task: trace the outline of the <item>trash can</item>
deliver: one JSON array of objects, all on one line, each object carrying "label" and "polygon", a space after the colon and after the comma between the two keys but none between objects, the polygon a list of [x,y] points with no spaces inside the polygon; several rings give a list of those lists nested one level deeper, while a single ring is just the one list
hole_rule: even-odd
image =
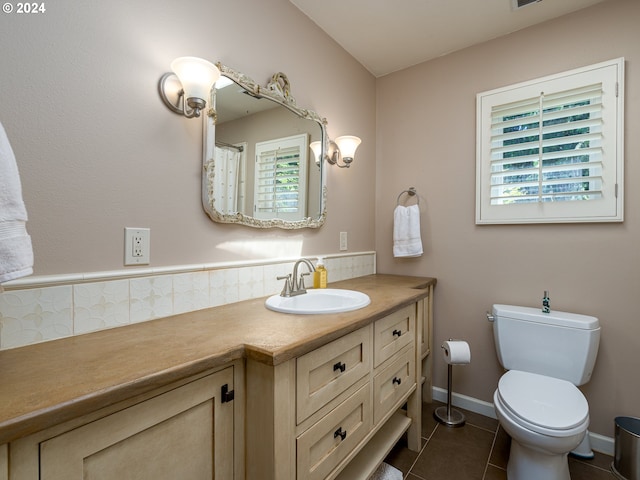
[{"label": "trash can", "polygon": [[640,480],[640,418],[626,417],[615,417],[615,455],[611,468],[614,474],[619,478],[625,480]]}]

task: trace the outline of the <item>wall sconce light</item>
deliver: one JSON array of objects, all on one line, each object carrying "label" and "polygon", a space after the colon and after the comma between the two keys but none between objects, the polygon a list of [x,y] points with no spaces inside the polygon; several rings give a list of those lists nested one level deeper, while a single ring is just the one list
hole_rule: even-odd
[{"label": "wall sconce light", "polygon": [[[336,138],[335,143],[333,140],[329,140],[329,151],[325,154],[324,159],[332,165],[336,165],[341,168],[349,168],[358,147],[362,141],[359,138],[352,135],[344,135],[341,137]],[[310,146],[316,158],[316,164],[320,165],[320,142],[311,142]],[[339,163],[342,158],[342,165]]]},{"label": "wall sconce light", "polygon": [[220,76],[220,71],[214,64],[197,57],[178,57],[171,64],[171,72],[165,73],[161,78],[159,84],[159,92],[162,99],[169,109],[188,118],[199,117],[201,111],[206,105],[206,101],[209,97],[211,89]]},{"label": "wall sconce light", "polygon": [[[357,148],[361,143],[361,139],[355,136],[351,136],[350,135],[337,137],[335,141],[329,141],[329,150],[326,159],[331,165],[336,165],[341,168],[349,168],[354,158],[355,152]],[[338,163],[342,159],[343,164]]]},{"label": "wall sconce light", "polygon": [[[348,168],[352,162],[357,148],[361,142],[360,138],[353,136],[342,136],[337,138],[333,141],[329,140],[328,152],[324,157],[325,160],[332,165],[336,165],[341,168]],[[320,141],[313,141],[309,146],[313,153],[316,165],[320,166],[322,149]],[[338,163],[341,158],[343,163],[342,165]]]}]

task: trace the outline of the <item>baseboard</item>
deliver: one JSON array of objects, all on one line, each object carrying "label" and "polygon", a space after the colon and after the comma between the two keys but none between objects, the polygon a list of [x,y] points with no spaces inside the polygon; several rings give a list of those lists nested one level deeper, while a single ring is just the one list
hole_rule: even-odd
[{"label": "baseboard", "polygon": [[[484,416],[496,419],[496,416],[493,404],[471,397],[453,392],[452,393],[452,405],[480,414]],[[437,387],[432,387],[433,398],[441,402],[446,403],[447,401],[447,390]]]},{"label": "baseboard", "polygon": [[614,456],[615,450],[615,442],[614,438],[608,437],[588,431],[591,444],[591,447],[594,451],[605,454],[610,456]]},{"label": "baseboard", "polygon": [[[451,401],[452,405],[491,418],[496,419],[494,404],[471,397],[453,392]],[[594,451],[608,455],[613,457],[615,448],[614,439],[608,437],[588,431],[591,447]],[[447,402],[447,390],[437,387],[432,387],[432,391],[433,399],[445,403]]]}]

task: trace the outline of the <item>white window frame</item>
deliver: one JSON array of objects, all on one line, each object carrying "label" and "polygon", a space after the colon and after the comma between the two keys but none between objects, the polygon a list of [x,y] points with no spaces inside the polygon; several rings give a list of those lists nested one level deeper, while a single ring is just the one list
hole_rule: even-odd
[{"label": "white window frame", "polygon": [[[624,57],[613,60],[477,94],[476,173],[476,224],[611,222],[622,222],[623,218],[624,88]],[[602,118],[602,134],[598,144],[598,161],[602,161],[602,168],[598,174],[601,179],[601,198],[590,196],[588,200],[554,201],[540,199],[534,203],[496,203],[495,197],[492,204],[492,185],[500,175],[492,170],[492,160],[496,165],[496,142],[492,142],[500,133],[492,132],[492,111],[517,102],[527,101],[594,84],[601,84]],[[548,181],[540,180],[541,185]]]}]

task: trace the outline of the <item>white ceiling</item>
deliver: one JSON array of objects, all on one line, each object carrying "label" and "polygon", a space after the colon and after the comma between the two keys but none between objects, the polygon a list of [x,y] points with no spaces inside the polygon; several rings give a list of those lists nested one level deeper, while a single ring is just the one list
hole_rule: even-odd
[{"label": "white ceiling", "polygon": [[543,0],[517,10],[512,10],[512,0],[289,0],[362,64],[376,77],[382,76],[454,51],[504,35],[578,10],[605,0]]}]

